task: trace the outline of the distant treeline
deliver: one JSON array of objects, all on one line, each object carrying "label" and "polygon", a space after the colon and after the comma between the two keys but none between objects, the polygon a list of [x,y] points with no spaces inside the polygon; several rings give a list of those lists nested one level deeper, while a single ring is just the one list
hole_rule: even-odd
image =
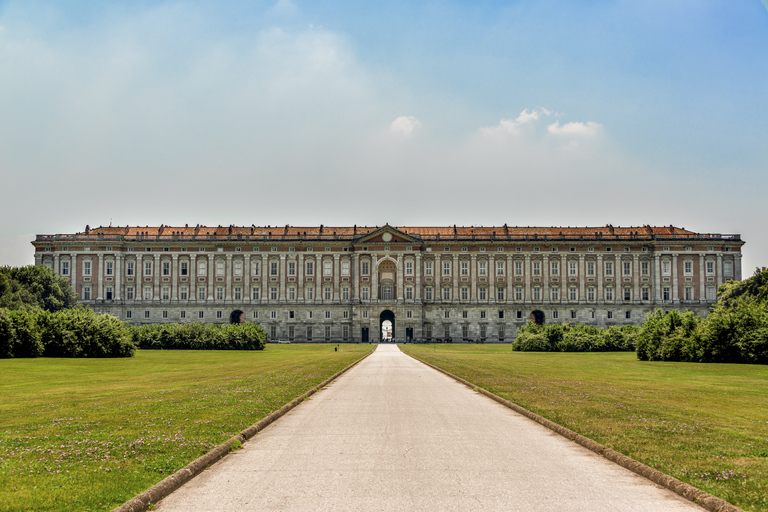
[{"label": "distant treeline", "polygon": [[637,337],[640,327],[634,325],[614,326],[607,328],[601,328],[579,324],[549,324],[539,325],[532,322],[519,329],[518,336],[513,344],[513,350],[520,351],[565,352],[594,352],[617,351],[634,351]]},{"label": "distant treeline", "polygon": [[150,324],[131,328],[133,342],[141,349],[182,349],[205,350],[264,350],[267,336],[265,331],[259,326],[253,323],[233,324],[184,323],[182,324]]}]

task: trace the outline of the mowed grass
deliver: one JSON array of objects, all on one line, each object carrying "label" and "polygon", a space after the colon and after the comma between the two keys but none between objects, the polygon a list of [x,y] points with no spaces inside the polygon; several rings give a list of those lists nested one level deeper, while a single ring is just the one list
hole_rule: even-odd
[{"label": "mowed grass", "polygon": [[126,359],[55,359],[49,358],[0,360],[0,510],[73,511],[113,509],[308,390],[371,351],[371,345],[342,345],[337,353],[332,345],[270,345],[263,351],[138,351],[135,357]]},{"label": "mowed grass", "polygon": [[768,367],[755,365],[649,362],[638,361],[634,353],[533,353],[513,352],[509,346],[491,345],[400,345],[403,350],[613,449],[747,510],[768,511]]}]

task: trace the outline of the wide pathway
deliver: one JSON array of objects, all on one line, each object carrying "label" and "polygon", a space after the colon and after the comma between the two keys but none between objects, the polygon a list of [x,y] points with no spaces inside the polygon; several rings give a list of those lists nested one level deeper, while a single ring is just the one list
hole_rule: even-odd
[{"label": "wide pathway", "polygon": [[395,345],[382,345],[367,359],[246,443],[245,447],[217,463],[157,505],[163,512],[287,510],[312,511],[493,511],[703,511],[699,507],[568,440],[403,354]]}]

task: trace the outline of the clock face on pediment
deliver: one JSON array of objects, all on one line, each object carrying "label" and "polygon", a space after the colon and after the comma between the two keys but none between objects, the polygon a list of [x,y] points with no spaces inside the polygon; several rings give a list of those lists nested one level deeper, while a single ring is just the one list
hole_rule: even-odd
[{"label": "clock face on pediment", "polygon": [[388,232],[386,232],[382,234],[382,240],[385,242],[390,242],[393,238],[392,234]]}]

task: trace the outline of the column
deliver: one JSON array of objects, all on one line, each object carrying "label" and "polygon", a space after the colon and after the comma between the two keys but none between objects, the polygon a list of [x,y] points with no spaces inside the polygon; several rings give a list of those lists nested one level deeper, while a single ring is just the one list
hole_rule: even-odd
[{"label": "column", "polygon": [[354,303],[359,301],[360,294],[359,293],[359,253],[355,252],[352,256],[351,268],[352,278],[352,288],[350,298]]},{"label": "column", "polygon": [[458,255],[455,255],[453,258],[452,286],[452,302],[456,303],[459,302],[459,288],[458,284],[460,279],[460,259]]},{"label": "column", "polygon": [[340,300],[340,255],[337,253],[333,255],[333,302],[337,304]]},{"label": "column", "polygon": [[54,271],[58,277],[60,275],[59,260],[59,255],[58,253],[54,253],[54,262],[53,267]]},{"label": "column", "polygon": [[79,299],[80,295],[79,294],[79,290],[77,287],[77,281],[76,277],[77,273],[77,253],[70,253],[70,275],[71,285],[76,295]]},{"label": "column", "polygon": [[232,268],[233,266],[233,257],[231,253],[226,254],[225,273],[225,299],[228,304],[232,301],[232,294],[233,272]]},{"label": "column", "polygon": [[524,269],[525,296],[524,299],[526,304],[531,304],[531,263],[529,254],[525,254]]},{"label": "column", "polygon": [[284,253],[279,255],[279,301],[283,303],[287,302],[286,288],[287,278],[287,269],[286,256]]},{"label": "column", "polygon": [[[260,285],[261,291],[260,295],[262,303],[267,303],[269,295],[269,288],[270,282],[268,260],[268,254],[262,254],[261,257],[260,280]],[[318,275],[317,270],[316,271],[316,275]]]},{"label": "column", "polygon": [[550,302],[550,296],[549,285],[550,275],[549,258],[547,254],[544,254],[542,264],[542,276],[543,286],[542,295],[543,302],[547,303]]},{"label": "column", "polygon": [[178,253],[173,253],[172,256],[171,283],[171,299],[173,302],[177,302],[179,298],[178,293],[179,269],[178,260]]},{"label": "column", "polygon": [[104,270],[104,258],[102,253],[99,253],[97,257],[98,261],[98,272],[96,276],[98,280],[96,292],[97,295],[96,300],[103,300],[103,292]]},{"label": "column", "polygon": [[114,300],[122,300],[122,292],[121,294],[122,286],[122,271],[123,254],[116,254],[115,257],[114,280],[115,281],[114,290]]},{"label": "column", "polygon": [[197,300],[197,269],[196,254],[190,254],[190,268],[189,289],[188,300]]},{"label": "column", "polygon": [[207,286],[208,302],[214,301],[215,295],[214,296],[215,290],[215,256],[207,256],[208,274],[208,282]]},{"label": "column", "polygon": [[738,252],[734,254],[734,279],[738,281],[742,280],[742,253]]},{"label": "column", "polygon": [[585,267],[585,254],[579,254],[578,269],[579,291],[579,302],[582,303],[586,302],[585,287],[586,282]]},{"label": "column", "polygon": [[134,301],[138,300],[143,301],[143,286],[144,274],[143,261],[144,255],[140,253],[136,255],[136,266],[134,270],[135,285],[134,294]]},{"label": "column", "polygon": [[634,285],[633,288],[633,303],[638,304],[640,301],[640,271],[639,264],[640,254],[633,254],[633,275],[632,277]]},{"label": "column", "polygon": [[561,253],[560,260],[560,282],[561,288],[560,299],[561,303],[567,301],[568,284],[567,263],[567,259],[565,255]]},{"label": "column", "polygon": [[679,287],[678,278],[679,274],[677,266],[678,262],[678,254],[673,254],[672,271],[672,276],[671,276],[673,287],[673,294],[672,298],[674,303],[680,303],[679,292]]},{"label": "column", "polygon": [[654,270],[654,299],[656,303],[661,303],[661,274],[660,255],[654,252]]},{"label": "column", "polygon": [[434,273],[435,280],[434,287],[434,292],[433,297],[436,302],[442,302],[442,268],[441,255],[438,253],[435,254]]},{"label": "column", "polygon": [[396,297],[398,302],[404,302],[404,255],[401,253],[397,255],[397,276]]},{"label": "column", "polygon": [[372,253],[371,256],[372,260],[371,265],[371,301],[374,302],[378,300],[378,278],[379,274],[378,269],[378,255]]},{"label": "column", "polygon": [[154,283],[153,290],[153,300],[156,301],[160,299],[160,277],[161,273],[160,262],[160,253],[156,253],[154,256],[153,271],[153,279]]},{"label": "column", "polygon": [[470,304],[477,304],[477,279],[478,275],[477,256],[473,253],[470,257],[470,267],[469,271],[470,275]]},{"label": "column", "polygon": [[[597,295],[596,299],[598,304],[604,304],[604,285],[603,281],[604,277],[602,255],[598,253],[596,264],[596,273],[597,291]],[[615,276],[615,269],[614,267],[614,278]]]},{"label": "column", "polygon": [[243,259],[243,296],[242,296],[244,304],[250,304],[252,295],[251,292],[251,257],[250,253],[245,253]]},{"label": "column", "polygon": [[415,279],[416,283],[415,288],[415,300],[419,303],[423,303],[422,286],[422,282],[421,271],[422,265],[421,252],[417,252],[415,256]]},{"label": "column", "polygon": [[296,264],[297,266],[296,275],[297,273],[297,302],[302,303],[304,302],[304,258],[303,253],[299,253]]},{"label": "column", "polygon": [[703,253],[699,253],[699,283],[698,298],[700,303],[706,302],[705,274],[705,257]]}]

